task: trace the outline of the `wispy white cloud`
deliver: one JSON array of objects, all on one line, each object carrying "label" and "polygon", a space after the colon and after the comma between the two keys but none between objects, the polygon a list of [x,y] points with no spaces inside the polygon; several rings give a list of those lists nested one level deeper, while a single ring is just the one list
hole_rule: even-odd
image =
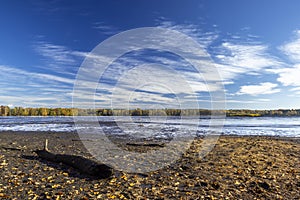
[{"label": "wispy white cloud", "polygon": [[297,64],[293,66],[288,68],[274,69],[269,71],[278,74],[279,78],[278,76],[277,81],[281,82],[284,86],[295,86],[299,87],[300,85],[300,78],[299,80],[300,74],[300,64]]},{"label": "wispy white cloud", "polygon": [[66,47],[61,45],[57,45],[45,42],[39,41],[34,46],[35,51],[39,54],[60,64],[72,64],[76,63],[76,61],[72,52]]},{"label": "wispy white cloud", "polygon": [[255,98],[257,99],[242,100],[233,99],[229,99],[228,98],[227,103],[244,104],[258,104],[256,103],[264,104],[271,101],[270,99],[259,99]]},{"label": "wispy white cloud", "polygon": [[[183,106],[187,103],[183,96],[197,92],[203,91],[208,92],[208,89],[201,79],[196,80],[197,77],[191,77],[190,73],[185,75],[185,72],[179,72],[169,67],[156,64],[149,64],[147,65],[143,65],[130,69],[119,77],[114,77],[116,80],[116,85],[105,84],[101,84],[101,90],[110,91],[113,93],[102,94],[97,96],[97,100],[101,100],[101,105],[103,102],[110,102],[110,98],[112,99],[112,103],[117,107],[123,106],[129,103],[135,105],[139,104],[139,107],[146,107],[150,104],[172,106],[176,107],[175,104]],[[118,74],[110,71],[109,75]],[[194,103],[196,102],[194,97]],[[169,97],[171,94],[172,98]]]},{"label": "wispy white cloud", "polygon": [[178,31],[183,33],[193,38],[199,42],[204,48],[208,46],[219,37],[217,33],[215,32],[206,32],[201,29],[200,26],[191,23],[179,24],[168,20],[164,18],[157,19],[158,27],[166,28]]},{"label": "wispy white cloud", "polygon": [[50,43],[45,41],[38,41],[34,43],[33,48],[37,54],[41,56],[41,60],[43,61],[43,64],[35,67],[45,70],[50,71],[64,75],[67,75],[75,77],[75,76],[80,65],[84,59],[89,53],[90,52],[86,52],[74,50],[71,49],[66,46],[55,44]]},{"label": "wispy white cloud", "polygon": [[295,35],[293,40],[279,47],[280,50],[286,55],[287,55],[290,60],[295,63],[299,63],[300,61],[300,30],[298,30],[294,32]]},{"label": "wispy white cloud", "polygon": [[236,78],[240,75],[248,74],[257,74],[266,73],[266,69],[280,66],[282,64],[279,60],[268,53],[268,48],[266,45],[258,44],[236,44],[225,42],[219,48],[221,53],[217,55],[218,68],[222,76],[226,80],[231,80]]},{"label": "wispy white cloud", "polygon": [[[216,56],[215,64],[225,84],[228,83],[232,83],[242,75],[258,75],[263,73],[267,73],[265,69],[277,67],[283,64],[277,57],[271,55],[268,51],[269,50],[268,46],[254,41],[257,37],[254,38],[250,35],[251,39],[242,40],[241,36],[237,36],[230,39],[235,41],[226,40],[228,41],[223,43],[219,46],[214,46],[213,42],[217,40],[220,37],[217,31],[213,32],[206,32],[200,28],[200,26],[193,24],[178,24],[165,18],[160,18],[158,21],[158,25],[161,27],[176,30],[194,38],[198,42],[202,45],[204,49],[213,47],[213,51],[218,50],[212,54],[218,53]],[[210,73],[210,69],[205,69],[207,70],[206,77],[212,80],[217,76]],[[182,45],[184,46],[184,41],[182,41]],[[203,65],[206,64],[202,61],[201,61]],[[244,30],[244,31],[249,29],[249,27]]]},{"label": "wispy white cloud", "polygon": [[293,93],[289,95],[292,96],[294,96],[292,97],[299,96],[300,94],[300,87],[294,87],[289,90],[290,91],[292,92]]},{"label": "wispy white cloud", "polygon": [[262,69],[263,68],[272,66],[277,65],[280,63],[270,56],[267,52],[268,47],[264,45],[238,44],[234,44],[226,42],[222,44],[222,47],[229,52],[229,55],[220,55],[216,56],[221,60],[221,62],[229,65],[232,66],[240,67],[244,69],[253,71]]},{"label": "wispy white cloud", "polygon": [[266,94],[271,94],[280,92],[280,89],[276,87],[279,85],[272,83],[268,82],[264,82],[257,85],[247,85],[241,86],[239,92],[236,94],[241,95],[250,95],[254,96]]},{"label": "wispy white cloud", "polygon": [[278,69],[269,69],[268,71],[272,73],[274,73],[278,75],[277,81],[283,84],[283,86],[290,86],[295,87],[290,90],[291,91],[297,94],[300,87],[300,78],[299,80],[300,74],[300,30],[296,30],[295,32],[294,30],[294,38],[290,41],[279,47],[279,49],[282,53],[286,55],[290,64]]},{"label": "wispy white cloud", "polygon": [[40,73],[32,72],[21,69],[15,68],[10,66],[6,66],[0,65],[0,69],[6,76],[2,78],[1,85],[2,90],[0,91],[1,101],[4,102],[10,102],[6,104],[9,104],[27,106],[64,106],[71,107],[71,96],[73,81],[72,79],[51,74]]},{"label": "wispy white cloud", "polygon": [[96,30],[100,31],[100,33],[107,35],[112,35],[116,34],[120,32],[120,30],[114,26],[110,25],[105,24],[107,23],[101,22],[94,22],[92,26],[92,28],[96,29]]},{"label": "wispy white cloud", "polygon": [[67,78],[50,74],[38,73],[34,72],[30,72],[22,69],[14,68],[13,67],[0,65],[0,69],[1,71],[6,73],[6,75],[11,75],[8,77],[12,78],[13,76],[15,80],[25,80],[23,79],[30,80],[38,79],[41,81],[52,82],[58,82],[66,84],[73,84],[74,80],[72,79]]},{"label": "wispy white cloud", "polygon": [[[179,31],[188,35],[194,38],[202,45],[204,49],[212,48],[213,52],[211,53],[216,55],[214,61],[215,61],[214,65],[217,69],[219,74],[220,75],[224,85],[229,84],[234,84],[238,79],[244,75],[257,75],[270,73],[266,70],[268,69],[277,68],[283,64],[279,59],[268,52],[269,50],[268,46],[254,41],[258,37],[254,38],[252,37],[248,40],[243,40],[240,36],[227,40],[227,42],[223,42],[220,46],[214,46],[213,42],[217,40],[219,36],[218,32],[206,32],[202,30],[199,26],[192,24],[177,24],[164,18],[158,20],[159,26]],[[216,74],[216,70],[209,68],[205,68],[202,72],[206,79],[214,81],[218,80],[221,78]],[[203,66],[207,65],[211,61],[201,61]]]}]

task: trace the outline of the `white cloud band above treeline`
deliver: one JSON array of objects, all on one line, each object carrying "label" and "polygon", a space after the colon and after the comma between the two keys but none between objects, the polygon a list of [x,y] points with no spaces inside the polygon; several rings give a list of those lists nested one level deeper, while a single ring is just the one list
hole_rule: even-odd
[{"label": "white cloud band above treeline", "polygon": [[13,67],[9,66],[0,65],[0,71],[6,75],[2,77],[2,81],[0,83],[1,88],[0,95],[2,101],[8,104],[27,106],[48,106],[50,107],[55,106],[60,107],[58,106],[70,107],[71,103],[71,96],[72,88],[74,80],[73,79],[51,74],[32,72],[26,70]]},{"label": "white cloud band above treeline", "polygon": [[271,94],[280,92],[280,89],[276,87],[279,85],[272,83],[268,82],[264,82],[257,85],[247,85],[241,86],[239,92],[236,94],[241,95],[245,94],[254,96],[266,94]]}]

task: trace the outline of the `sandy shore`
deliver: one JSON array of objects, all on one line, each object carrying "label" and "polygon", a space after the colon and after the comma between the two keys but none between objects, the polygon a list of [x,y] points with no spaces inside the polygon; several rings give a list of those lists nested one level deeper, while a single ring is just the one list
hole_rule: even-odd
[{"label": "sandy shore", "polygon": [[[91,157],[85,149],[75,133],[30,133],[0,132],[0,199],[106,199],[300,199],[300,139],[268,137],[248,137],[222,136],[213,150],[203,159],[198,158],[197,153],[201,144],[201,138],[195,141],[188,152],[184,154],[182,158],[175,163],[160,170],[143,174],[130,174],[114,170],[113,176],[107,179],[98,179],[81,173],[74,169],[64,165],[50,162],[40,159],[33,151],[37,149],[42,149],[45,138],[49,138],[49,151],[56,153],[61,153]],[[144,148],[160,148],[148,146],[136,146],[123,143],[124,148],[139,151]]]}]

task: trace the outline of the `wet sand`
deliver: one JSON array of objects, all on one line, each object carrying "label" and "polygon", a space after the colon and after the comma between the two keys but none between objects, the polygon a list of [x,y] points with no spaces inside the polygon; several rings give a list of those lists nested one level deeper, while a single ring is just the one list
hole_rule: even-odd
[{"label": "wet sand", "polygon": [[[78,155],[93,159],[91,155],[88,153],[75,133],[15,132],[0,132],[0,199],[300,199],[300,139],[294,138],[262,137],[255,137],[221,136],[213,150],[205,157],[201,159],[198,155],[199,149],[202,143],[202,139],[196,139],[186,153],[176,162],[162,169],[142,174],[126,173],[115,170],[110,178],[100,179],[79,172],[75,169],[60,163],[54,163],[41,159],[33,151],[37,149],[42,149],[46,138],[49,140],[49,152]],[[140,152],[162,147],[159,145],[136,145],[123,141],[118,144],[128,150]]]}]

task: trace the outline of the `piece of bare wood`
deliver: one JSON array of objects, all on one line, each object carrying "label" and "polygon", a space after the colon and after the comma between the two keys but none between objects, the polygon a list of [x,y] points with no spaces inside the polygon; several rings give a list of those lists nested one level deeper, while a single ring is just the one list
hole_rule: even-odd
[{"label": "piece of bare wood", "polygon": [[46,151],[48,151],[48,139],[45,140],[44,149]]},{"label": "piece of bare wood", "polygon": [[126,143],[126,145],[131,146],[135,146],[150,147],[164,147],[165,145],[166,144],[152,143]]},{"label": "piece of bare wood", "polygon": [[22,151],[23,149],[16,147],[0,147],[6,150],[18,151]]},{"label": "piece of bare wood", "polygon": [[101,178],[107,178],[111,176],[113,172],[112,168],[104,164],[101,164],[92,160],[85,158],[81,156],[72,155],[64,154],[55,154],[48,151],[48,140],[45,141],[44,149],[42,150],[36,150],[35,152],[39,157],[52,162],[58,163],[62,163],[64,164],[72,167],[79,170],[80,172],[94,176]]}]

